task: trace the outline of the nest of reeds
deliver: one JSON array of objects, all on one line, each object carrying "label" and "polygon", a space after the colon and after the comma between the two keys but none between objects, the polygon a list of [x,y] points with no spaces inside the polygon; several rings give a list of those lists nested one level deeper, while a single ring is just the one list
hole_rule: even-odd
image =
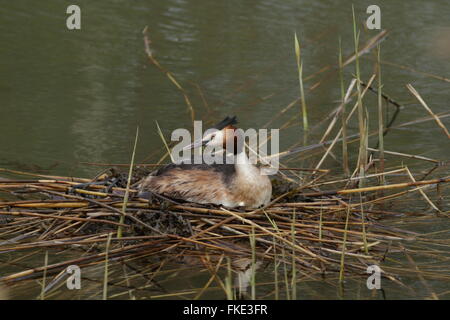
[{"label": "nest of reeds", "polygon": [[[84,267],[105,264],[105,260],[125,263],[130,260],[153,257],[159,259],[163,256],[179,261],[208,265],[209,270],[214,269],[216,273],[221,265],[226,265],[224,257],[231,258],[228,267],[238,273],[245,272],[250,266],[259,267],[282,263],[299,276],[312,275],[323,277],[329,274],[339,274],[341,278],[349,274],[366,275],[367,266],[380,263],[388,252],[402,249],[402,241],[415,239],[416,233],[388,226],[378,220],[384,216],[396,214],[378,209],[374,205],[390,198],[401,197],[403,192],[386,195],[389,190],[422,185],[435,185],[449,180],[438,179],[373,187],[327,191],[322,187],[340,182],[325,180],[326,172],[311,176],[310,182],[300,186],[277,179],[273,180],[274,200],[266,207],[254,210],[237,209],[233,210],[215,206],[180,202],[163,197],[149,199],[136,198],[136,190],[130,188],[128,200],[124,201],[128,178],[127,174],[111,169],[91,180],[87,179],[33,174],[2,169],[22,179],[0,179],[0,189],[9,193],[9,200],[0,202],[0,233],[3,240],[0,244],[1,252],[14,252],[38,248],[55,249],[75,248],[82,252],[81,257],[72,258],[52,264],[31,268],[3,276],[2,280],[7,283],[26,279],[41,278],[44,272],[47,277],[60,275],[70,264]],[[136,167],[130,181],[132,186],[150,171],[144,167]],[[399,282],[394,273],[384,272],[386,278]],[[23,175],[33,176],[33,179],[24,180]]]}]

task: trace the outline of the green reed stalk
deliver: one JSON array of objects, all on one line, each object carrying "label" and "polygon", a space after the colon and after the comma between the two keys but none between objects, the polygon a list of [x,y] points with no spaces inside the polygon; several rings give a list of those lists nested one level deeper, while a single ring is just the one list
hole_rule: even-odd
[{"label": "green reed stalk", "polygon": [[227,300],[234,300],[234,297],[232,285],[232,277],[231,260],[229,256],[227,256],[227,275],[225,279],[225,284]]},{"label": "green reed stalk", "polygon": [[163,142],[165,146],[167,153],[170,157],[172,162],[175,162],[172,156],[172,154],[168,144],[157,121],[155,121],[155,122],[157,126],[158,134],[160,135],[161,139]]},{"label": "green reed stalk", "polygon": [[320,208],[319,223],[319,240],[322,240],[322,233],[323,217],[323,208],[322,204]]},{"label": "green reed stalk", "polygon": [[[125,217],[126,213],[126,208],[128,203],[129,195],[129,189],[130,187],[133,168],[136,149],[139,133],[139,127],[137,127],[136,132],[135,140],[132,155],[131,162],[129,170],[128,177],[125,194],[123,202],[122,209],[123,214],[120,218],[120,223],[123,224],[124,222]],[[122,237],[122,226],[119,226],[117,230],[117,237],[120,238]]]},{"label": "green reed stalk", "polygon": [[368,108],[364,108],[365,115],[364,122],[364,127],[363,125],[364,131],[364,146],[363,146],[366,156],[367,159],[368,157],[368,152],[369,144],[368,146],[369,138],[369,113],[367,109]]},{"label": "green reed stalk", "polygon": [[107,296],[108,280],[108,262],[109,250],[112,234],[113,233],[109,233],[106,244],[105,255],[104,277],[103,286],[103,300],[107,300]]},{"label": "green reed stalk", "polygon": [[282,255],[284,266],[283,265],[284,273],[284,277],[286,293],[286,299],[289,300],[290,300],[290,295],[289,286],[288,275],[286,263],[286,259],[285,250],[283,246],[282,249]]},{"label": "green reed stalk", "polygon": [[279,294],[278,275],[278,262],[276,248],[276,241],[275,237],[273,237],[273,241],[274,259],[274,276],[275,294],[275,300],[279,300]]},{"label": "green reed stalk", "polygon": [[341,256],[340,267],[339,281],[341,284],[344,280],[344,270],[345,254],[347,237],[348,225],[349,218],[350,212],[350,208],[351,207],[347,206],[347,212],[346,216],[345,229],[343,237],[342,250]]},{"label": "green reed stalk", "polygon": [[303,63],[301,57],[301,51],[299,42],[296,33],[295,34],[295,51],[298,70],[299,80],[300,92],[301,106],[303,122],[304,130],[305,132],[308,131],[308,123],[307,108],[305,98],[303,82],[302,76],[303,70]]},{"label": "green reed stalk", "polygon": [[252,300],[256,300],[256,248],[255,229],[252,225],[250,237],[250,242],[252,253],[252,258],[251,267],[252,271],[251,276],[251,298]]},{"label": "green reed stalk", "polygon": [[[297,276],[296,267],[296,255],[295,250],[293,247],[292,258],[292,277],[291,281],[292,299],[296,301],[297,285],[297,281],[296,274]],[[293,216],[291,226],[292,243],[294,244],[296,243],[295,230],[296,216],[296,212],[295,207],[293,211]]]},{"label": "green reed stalk", "polygon": [[365,223],[364,206],[362,200],[362,195],[361,193],[359,194],[360,202],[361,213],[362,225],[362,234],[364,246],[364,250],[367,255],[369,254],[368,249],[367,237],[366,232]]},{"label": "green reed stalk", "polygon": [[[354,10],[354,6],[352,4],[353,22],[354,41],[355,49],[355,64],[357,83],[357,91],[358,101],[357,99],[358,107],[358,118],[360,138],[359,156],[358,158],[359,174],[360,178],[365,176],[365,166],[367,162],[367,157],[366,132],[365,127],[364,129],[365,115],[364,110],[362,102],[362,93],[360,77],[359,56],[359,37],[360,33],[357,29],[355,14]],[[364,186],[364,179],[360,179],[360,186]]]},{"label": "green reed stalk", "polygon": [[40,298],[40,300],[45,300],[45,292],[46,276],[47,272],[48,258],[48,251],[45,252],[44,265],[43,277],[42,284]]},{"label": "green reed stalk", "polygon": [[341,98],[342,108],[341,112],[342,128],[342,143],[343,165],[343,169],[346,176],[350,175],[349,163],[348,158],[347,135],[346,111],[345,101],[345,88],[343,76],[343,71],[342,50],[341,39],[339,36],[339,76],[341,92]]},{"label": "green reed stalk", "polygon": [[[381,48],[378,43],[377,50],[377,55],[378,77],[378,124],[379,146],[379,150],[380,172],[383,173],[384,171],[384,137],[383,110],[382,87],[383,89],[381,74]],[[385,176],[381,174],[380,181],[383,186],[385,183]]]}]

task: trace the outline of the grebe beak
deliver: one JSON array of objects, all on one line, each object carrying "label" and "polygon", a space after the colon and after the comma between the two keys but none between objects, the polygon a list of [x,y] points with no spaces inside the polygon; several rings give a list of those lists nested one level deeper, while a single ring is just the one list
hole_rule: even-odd
[{"label": "grebe beak", "polygon": [[183,147],[182,150],[184,151],[192,149],[196,149],[197,148],[205,145],[209,142],[208,141],[204,141],[203,139],[201,140],[195,141],[187,146]]},{"label": "grebe beak", "polygon": [[214,133],[211,133],[196,141],[195,141],[187,146],[183,147],[182,150],[184,151],[197,148],[205,145],[209,143],[212,139],[214,135]]},{"label": "grebe beak", "polygon": [[187,151],[185,150],[195,149],[199,147],[201,147],[205,145],[209,142],[209,139],[203,139],[195,141],[189,145],[180,150]]}]

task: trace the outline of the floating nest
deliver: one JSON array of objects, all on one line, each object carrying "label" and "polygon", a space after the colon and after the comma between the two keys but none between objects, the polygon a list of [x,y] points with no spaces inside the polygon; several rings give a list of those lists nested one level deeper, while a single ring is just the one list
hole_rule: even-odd
[{"label": "floating nest", "polygon": [[[82,256],[14,272],[0,278],[5,283],[38,278],[60,275],[69,265],[87,266],[104,265],[106,259],[117,262],[153,257],[157,266],[163,257],[190,263],[194,260],[217,272],[221,267],[244,273],[251,265],[263,268],[281,263],[295,274],[322,277],[332,274],[342,279],[349,275],[366,275],[367,266],[375,264],[380,265],[387,253],[404,250],[403,241],[416,239],[420,234],[382,224],[382,218],[400,214],[377,208],[377,204],[386,204],[388,200],[404,196],[405,191],[392,193],[400,188],[435,186],[450,179],[437,179],[362,188],[348,184],[348,180],[325,180],[327,172],[309,173],[301,185],[281,179],[273,179],[273,201],[266,207],[253,210],[221,208],[217,206],[186,203],[156,195],[150,199],[137,198],[134,186],[151,171],[145,167],[136,167],[130,180],[131,186],[126,196],[128,175],[115,169],[110,169],[92,179],[43,175],[1,169],[18,179],[0,179],[0,189],[9,197],[0,202],[0,251],[5,252],[19,252],[23,250],[41,248],[51,249],[58,248],[81,250]],[[326,186],[347,183],[347,187],[339,190],[326,190]],[[401,284],[399,278],[393,273],[384,271],[383,276]],[[34,177],[25,181],[24,176]]]}]

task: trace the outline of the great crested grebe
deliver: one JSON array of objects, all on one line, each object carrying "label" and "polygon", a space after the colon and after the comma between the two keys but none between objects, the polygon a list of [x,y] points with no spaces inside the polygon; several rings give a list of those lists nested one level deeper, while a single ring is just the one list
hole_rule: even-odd
[{"label": "great crested grebe", "polygon": [[[186,148],[196,148],[202,146],[218,147],[222,148],[226,157],[234,157],[234,164],[212,164],[190,164],[184,163],[167,165],[153,172],[142,181],[138,186],[140,197],[148,193],[154,193],[173,198],[203,204],[211,204],[222,205],[229,208],[242,207],[256,208],[269,203],[271,198],[272,190],[271,182],[267,175],[263,175],[260,169],[251,163],[247,157],[243,143],[237,143],[237,139],[243,139],[241,131],[232,125],[237,123],[236,117],[227,117],[213,128],[218,130],[207,135],[200,140],[193,143]],[[230,139],[234,140],[234,148],[230,152],[226,146]]]}]

